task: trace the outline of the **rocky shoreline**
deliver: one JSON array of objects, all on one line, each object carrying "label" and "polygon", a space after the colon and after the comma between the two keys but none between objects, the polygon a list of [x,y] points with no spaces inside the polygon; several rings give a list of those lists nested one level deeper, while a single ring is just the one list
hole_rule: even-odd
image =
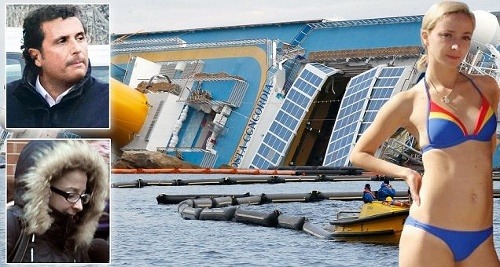
[{"label": "rocky shoreline", "polygon": [[186,168],[195,169],[200,167],[196,165],[188,163],[176,157],[164,154],[164,153],[153,151],[124,151],[120,159],[113,164],[113,168],[118,169],[150,169],[173,168]]}]

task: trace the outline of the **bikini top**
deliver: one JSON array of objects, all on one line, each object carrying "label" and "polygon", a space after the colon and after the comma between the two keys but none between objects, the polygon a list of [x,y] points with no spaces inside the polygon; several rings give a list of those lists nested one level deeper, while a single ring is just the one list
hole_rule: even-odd
[{"label": "bikini top", "polygon": [[454,146],[470,140],[475,140],[485,142],[489,142],[496,131],[497,123],[497,118],[487,99],[483,95],[476,85],[469,77],[465,76],[469,79],[481,96],[481,106],[474,130],[472,133],[468,133],[466,128],[462,121],[455,115],[437,104],[430,98],[429,87],[424,77],[424,82],[428,99],[428,110],[427,131],[429,143],[422,147],[422,153],[437,148],[445,148]]}]

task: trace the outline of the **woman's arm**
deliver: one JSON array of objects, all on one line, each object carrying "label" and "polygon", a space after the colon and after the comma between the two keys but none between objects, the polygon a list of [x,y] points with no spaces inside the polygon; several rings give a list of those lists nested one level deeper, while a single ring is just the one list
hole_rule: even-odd
[{"label": "woman's arm", "polygon": [[[496,81],[496,80],[489,76],[477,76],[476,80],[475,78],[475,83],[477,83],[480,88],[484,88],[485,94],[487,94],[489,102],[497,117],[498,117],[498,106],[500,95],[500,90],[499,85]],[[495,134],[492,138],[492,154],[494,154],[496,150],[497,140],[496,136]]]},{"label": "woman's arm", "polygon": [[410,118],[413,106],[413,92],[407,91],[397,94],[389,99],[383,107],[379,111],[374,121],[366,130],[358,140],[350,155],[350,160],[354,165],[373,172],[390,176],[403,178],[408,184],[410,188],[413,200],[418,204],[420,202],[418,194],[421,182],[421,177],[419,173],[409,168],[400,166],[376,157],[374,155],[379,147],[398,129],[406,126],[410,124]]}]

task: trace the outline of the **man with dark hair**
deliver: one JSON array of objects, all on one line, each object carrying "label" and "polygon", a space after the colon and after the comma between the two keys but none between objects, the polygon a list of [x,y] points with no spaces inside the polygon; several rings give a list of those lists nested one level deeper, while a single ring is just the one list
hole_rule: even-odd
[{"label": "man with dark hair", "polygon": [[80,18],[80,11],[77,6],[61,5],[47,5],[33,11],[24,19],[23,28],[23,54],[26,64],[22,79],[7,84],[6,115],[6,128],[109,128],[109,84],[104,84],[99,82],[91,76],[91,68],[88,56],[88,46],[85,28]]},{"label": "man with dark hair", "polygon": [[378,189],[377,196],[378,200],[385,201],[387,197],[389,197],[394,198],[396,194],[396,190],[391,186],[388,178],[386,177],[384,177],[384,179],[381,185],[379,191]]},{"label": "man with dark hair", "polygon": [[372,203],[376,198],[375,194],[371,191],[371,185],[369,184],[365,184],[364,191],[363,190],[363,195],[362,200],[363,198],[364,203]]}]

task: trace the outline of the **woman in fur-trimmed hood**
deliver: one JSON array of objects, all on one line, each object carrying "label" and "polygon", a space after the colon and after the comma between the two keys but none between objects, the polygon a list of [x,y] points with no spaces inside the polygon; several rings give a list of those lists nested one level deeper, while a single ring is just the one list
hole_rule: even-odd
[{"label": "woman in fur-trimmed hood", "polygon": [[[103,213],[109,194],[109,168],[102,156],[85,141],[79,140],[38,140],[29,142],[21,152],[16,166],[15,177],[15,193],[14,206],[8,208],[7,215],[7,253],[9,263],[18,249],[16,245],[23,229],[29,238],[27,249],[21,262],[90,262],[89,251],[100,217]],[[26,247],[22,245],[18,248]]]}]

